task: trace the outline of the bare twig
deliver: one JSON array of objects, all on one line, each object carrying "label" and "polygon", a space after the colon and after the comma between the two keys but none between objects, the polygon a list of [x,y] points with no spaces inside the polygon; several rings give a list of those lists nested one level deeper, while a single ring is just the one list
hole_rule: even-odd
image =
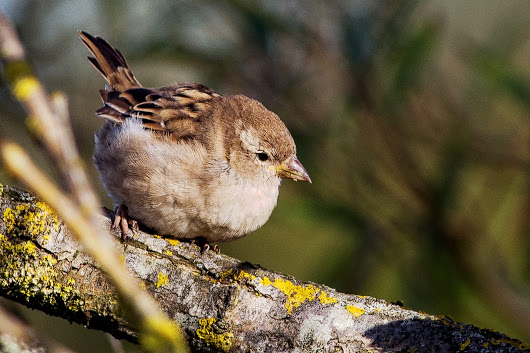
[{"label": "bare twig", "polygon": [[97,220],[101,204],[90,185],[75,145],[72,133],[68,123],[68,111],[66,101],[63,95],[55,95],[51,101],[36,76],[32,73],[26,60],[23,47],[6,17],[0,14],[0,54],[3,60],[5,73],[14,95],[22,104],[28,113],[28,124],[38,139],[42,141],[65,180],[70,194],[65,194],[51,183],[42,172],[37,169],[21,148],[11,142],[3,141],[1,146],[4,162],[10,171],[24,182],[54,208],[76,234],[86,249],[104,270],[117,288],[125,303],[132,308],[136,318],[132,322],[139,321],[142,333],[141,340],[146,348],[155,351],[183,351],[187,350],[179,330],[175,323],[166,318],[154,300],[140,288],[119,259],[109,232],[101,228]]}]

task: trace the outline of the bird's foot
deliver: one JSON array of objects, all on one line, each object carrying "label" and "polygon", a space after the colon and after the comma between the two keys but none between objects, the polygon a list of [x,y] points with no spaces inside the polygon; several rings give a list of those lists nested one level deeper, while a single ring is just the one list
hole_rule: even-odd
[{"label": "bird's foot", "polygon": [[200,237],[192,240],[192,244],[194,244],[198,246],[201,250],[201,255],[207,252],[211,249],[214,251],[218,254],[220,253],[220,250],[217,244],[214,244],[212,247],[204,238]]},{"label": "bird's foot", "polygon": [[112,228],[115,229],[119,227],[121,231],[121,236],[123,241],[127,241],[130,237],[130,227],[134,230],[138,230],[138,222],[130,217],[129,217],[128,213],[128,209],[125,204],[121,203],[120,205],[115,208],[114,215],[114,219],[112,224]]}]

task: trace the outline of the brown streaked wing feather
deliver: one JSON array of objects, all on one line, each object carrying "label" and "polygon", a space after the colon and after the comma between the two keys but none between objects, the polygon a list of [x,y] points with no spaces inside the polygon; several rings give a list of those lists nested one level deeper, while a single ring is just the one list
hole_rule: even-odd
[{"label": "brown streaked wing feather", "polygon": [[133,106],[146,101],[147,97],[153,94],[155,94],[155,91],[147,88],[141,87],[137,88],[132,88],[120,93],[120,98],[122,98],[128,101]]},{"label": "brown streaked wing feather", "polygon": [[122,114],[129,114],[131,106],[130,102],[118,96],[114,96],[116,97],[110,97],[104,102],[106,106],[116,110],[117,111]]},{"label": "brown streaked wing feather", "polygon": [[159,93],[155,93],[151,95],[151,99],[157,95],[160,97],[153,101],[145,101],[133,107],[132,115],[157,123],[165,129],[173,139],[177,140],[185,138],[192,138],[198,134],[200,126],[198,118],[208,110],[211,100],[219,95],[205,86],[197,84],[182,84],[179,85],[161,88]]},{"label": "brown streaked wing feather", "polygon": [[126,117],[124,115],[112,108],[107,106],[104,106],[96,111],[96,114],[101,117],[116,123],[120,124],[124,122]]},{"label": "brown streaked wing feather", "polygon": [[148,101],[139,103],[134,106],[134,110],[135,112],[144,113],[154,114],[160,111],[163,107],[164,106],[162,98],[158,99],[160,100],[154,101]]},{"label": "brown streaked wing feather", "polygon": [[110,92],[111,92],[113,91],[109,91],[104,89],[100,89],[99,92],[100,95],[103,102],[105,102],[108,98]]},{"label": "brown streaked wing feather", "polygon": [[161,132],[167,132],[165,128],[158,123],[153,122],[145,119],[142,119],[142,124],[144,128]]},{"label": "brown streaked wing feather", "polygon": [[209,109],[211,100],[220,95],[205,86],[198,84],[181,84],[158,89],[134,88],[121,92],[105,90],[99,91],[104,102],[105,106],[97,111],[98,115],[117,123],[122,123],[128,118],[137,118],[142,120],[143,126],[147,129],[165,132],[176,140],[184,138],[192,138],[198,134],[200,126],[199,119]]},{"label": "brown streaked wing feather", "polygon": [[152,93],[150,94],[145,97],[146,101],[155,101],[163,97],[162,96],[162,95],[156,93]]}]

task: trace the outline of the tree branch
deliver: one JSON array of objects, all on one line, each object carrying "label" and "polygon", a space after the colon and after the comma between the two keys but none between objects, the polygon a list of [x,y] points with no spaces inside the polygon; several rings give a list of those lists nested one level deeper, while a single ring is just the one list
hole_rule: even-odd
[{"label": "tree branch", "polygon": [[[199,248],[193,244],[164,239],[138,231],[126,246],[116,240],[116,248],[122,252],[125,265],[143,284],[144,288],[153,295],[166,314],[179,323],[187,335],[192,349],[202,351],[251,351],[268,352],[291,351],[366,351],[381,352],[414,350],[418,352],[432,351],[451,352],[462,350],[469,352],[521,352],[530,348],[523,343],[499,333],[402,308],[374,298],[343,294],[325,286],[306,282],[210,251],[202,255]],[[0,227],[0,295],[41,311],[108,332],[119,338],[135,341],[139,336],[124,316],[125,308],[119,306],[116,292],[107,278],[91,257],[84,253],[75,238],[46,205],[27,192],[5,186],[1,189],[0,208],[2,219]],[[101,215],[101,223],[108,227],[109,220]]]}]

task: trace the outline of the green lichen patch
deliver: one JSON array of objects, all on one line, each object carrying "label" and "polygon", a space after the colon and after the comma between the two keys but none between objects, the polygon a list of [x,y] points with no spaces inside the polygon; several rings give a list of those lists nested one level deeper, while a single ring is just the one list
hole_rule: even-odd
[{"label": "green lichen patch", "polygon": [[216,333],[212,327],[216,320],[216,319],[212,317],[210,318],[200,319],[199,322],[200,328],[195,331],[199,339],[203,340],[208,346],[213,346],[223,352],[228,352],[233,344],[234,338],[233,334],[229,332],[221,333]]}]

